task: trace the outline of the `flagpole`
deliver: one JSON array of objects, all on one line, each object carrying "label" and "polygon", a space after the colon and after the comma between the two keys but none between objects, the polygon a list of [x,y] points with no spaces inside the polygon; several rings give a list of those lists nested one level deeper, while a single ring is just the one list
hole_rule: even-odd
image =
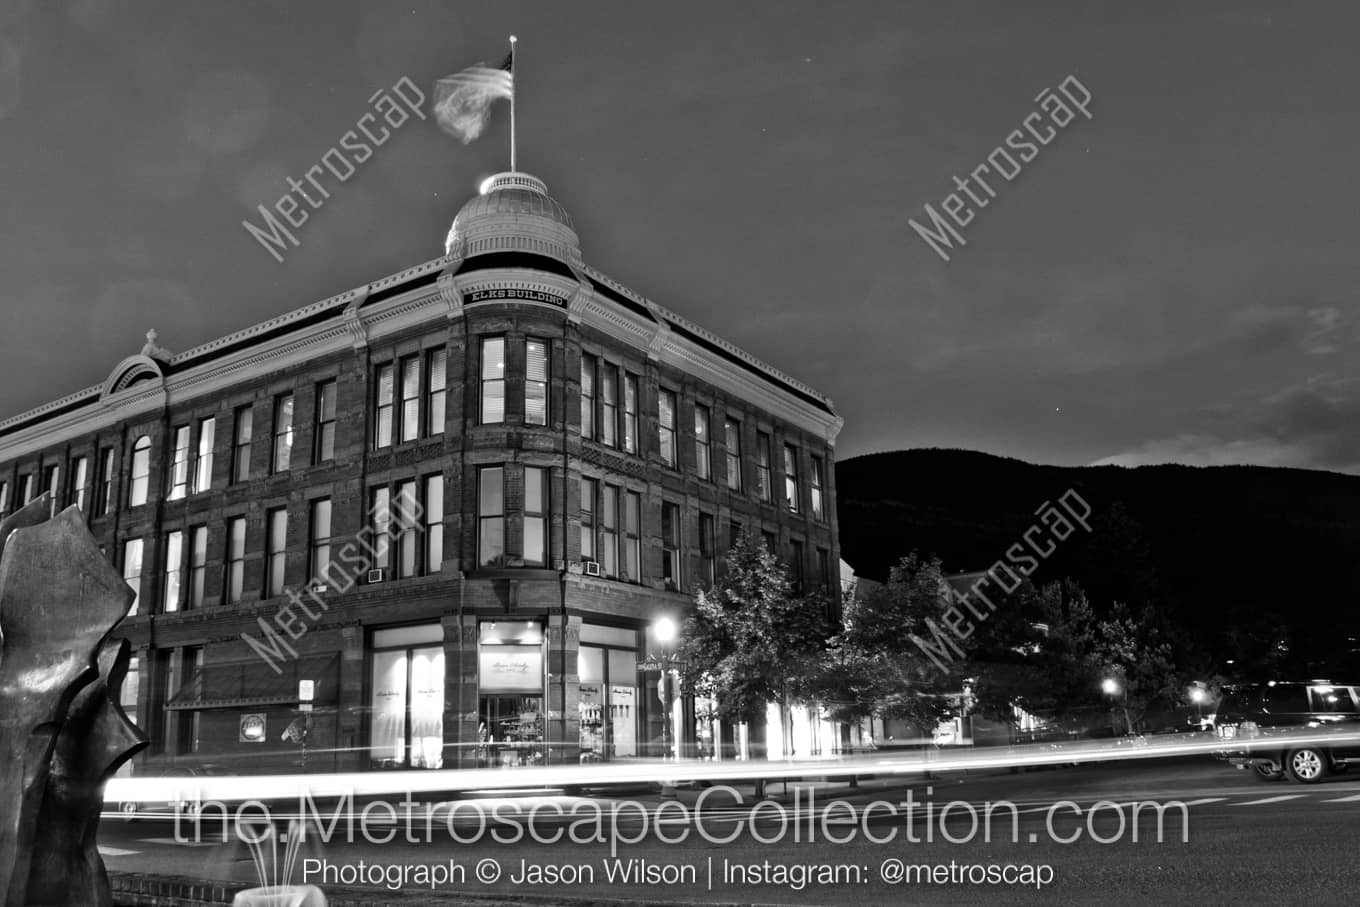
[{"label": "flagpole", "polygon": [[510,43],[511,73],[511,88],[510,105],[511,127],[510,170],[516,172],[516,128],[515,105],[517,67],[515,61],[517,38],[512,34],[509,39]]}]

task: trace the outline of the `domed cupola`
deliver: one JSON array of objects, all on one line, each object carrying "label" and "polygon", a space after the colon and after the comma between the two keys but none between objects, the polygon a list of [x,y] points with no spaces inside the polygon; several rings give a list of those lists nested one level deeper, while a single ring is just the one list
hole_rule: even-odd
[{"label": "domed cupola", "polygon": [[446,240],[445,253],[466,258],[497,252],[519,251],[549,256],[571,265],[581,265],[579,242],[570,217],[561,204],[547,194],[546,185],[535,176],[514,171],[495,174],[483,182],[479,194],[464,205],[455,217]]}]

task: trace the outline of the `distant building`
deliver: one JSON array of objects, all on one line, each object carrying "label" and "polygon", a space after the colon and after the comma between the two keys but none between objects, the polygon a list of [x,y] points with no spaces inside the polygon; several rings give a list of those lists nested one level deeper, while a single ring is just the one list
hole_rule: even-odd
[{"label": "distant building", "polygon": [[504,172],[460,210],[448,236],[446,255],[173,356],[152,335],[143,351],[115,365],[106,381],[0,423],[0,513],[46,492],[88,514],[90,528],[138,595],[135,614],[122,628],[137,656],[123,693],[129,710],[153,740],[137,771],[209,764],[240,773],[297,770],[322,771],[557,763],[655,753],[663,722],[654,673],[638,672],[654,619],[683,612],[696,590],[722,572],[731,536],[744,527],[760,534],[786,558],[796,584],[832,588],[840,581],[832,447],[842,423],[825,396],[584,264],[570,216],[532,175]]}]

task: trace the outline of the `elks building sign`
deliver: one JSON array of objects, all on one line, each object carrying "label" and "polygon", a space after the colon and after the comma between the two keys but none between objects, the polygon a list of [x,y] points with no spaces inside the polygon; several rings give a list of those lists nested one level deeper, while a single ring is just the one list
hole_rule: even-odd
[{"label": "elks building sign", "polygon": [[484,302],[510,300],[537,302],[544,303],[564,308],[569,304],[565,296],[542,291],[516,288],[506,289],[488,289],[471,291],[463,295],[463,305],[470,305]]}]

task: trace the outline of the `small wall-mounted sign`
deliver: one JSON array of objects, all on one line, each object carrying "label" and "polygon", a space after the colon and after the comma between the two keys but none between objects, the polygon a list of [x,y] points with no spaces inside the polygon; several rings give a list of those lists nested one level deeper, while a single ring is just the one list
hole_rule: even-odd
[{"label": "small wall-mounted sign", "polygon": [[267,735],[267,716],[263,713],[246,713],[241,716],[239,728],[239,742],[263,743]]}]

